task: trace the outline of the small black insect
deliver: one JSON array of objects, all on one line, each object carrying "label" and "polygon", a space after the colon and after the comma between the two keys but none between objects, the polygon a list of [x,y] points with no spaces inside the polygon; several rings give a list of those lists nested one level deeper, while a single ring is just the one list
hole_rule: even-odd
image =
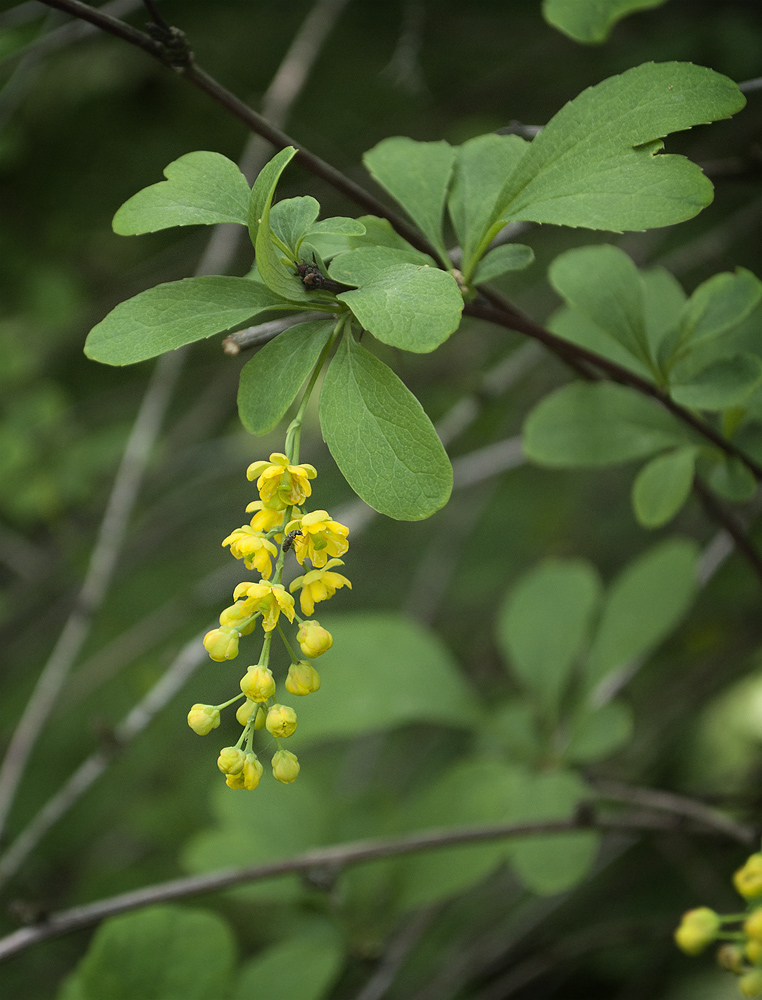
[{"label": "small black insect", "polygon": [[309,291],[320,290],[324,290],[336,294],[340,292],[351,290],[351,286],[345,285],[330,278],[322,273],[313,255],[313,264],[303,263],[296,266],[296,272],[305,288]]},{"label": "small black insect", "polygon": [[293,545],[295,538],[302,535],[301,531],[297,529],[292,531],[287,534],[283,541],[282,547],[282,551],[285,553],[289,551]]}]

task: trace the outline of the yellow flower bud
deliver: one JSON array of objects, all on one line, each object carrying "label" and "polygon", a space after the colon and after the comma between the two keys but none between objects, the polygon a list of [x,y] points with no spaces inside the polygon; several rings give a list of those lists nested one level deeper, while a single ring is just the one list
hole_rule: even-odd
[{"label": "yellow flower bud", "polygon": [[738,945],[727,943],[718,948],[716,957],[719,965],[723,968],[738,975],[740,975],[743,970],[744,951]]},{"label": "yellow flower bud", "polygon": [[739,988],[742,995],[747,998],[754,998],[762,994],[762,969],[755,969],[740,977],[738,981]]},{"label": "yellow flower bud", "polygon": [[706,907],[702,907],[686,912],[683,916],[681,923],[675,932],[674,938],[679,948],[687,954],[692,955],[698,955],[714,940],[720,929],[720,918],[714,911]]},{"label": "yellow flower bud", "polygon": [[199,735],[206,735],[220,725],[220,711],[214,706],[197,703],[193,705],[187,717],[188,724],[193,731]]},{"label": "yellow flower bud", "polygon": [[273,736],[285,738],[291,736],[294,732],[297,726],[297,717],[295,712],[292,708],[278,704],[274,704],[268,711],[266,719],[266,728]]},{"label": "yellow flower bud", "polygon": [[237,657],[238,651],[239,633],[234,628],[222,627],[209,632],[204,636],[203,644],[211,659],[218,662],[222,662]]},{"label": "yellow flower bud", "polygon": [[285,683],[286,690],[293,695],[304,696],[319,690],[321,683],[320,675],[310,663],[302,661],[290,666]]},{"label": "yellow flower bud", "polygon": [[743,929],[747,936],[758,941],[762,942],[762,907],[754,910],[746,920],[743,925]]},{"label": "yellow flower bud", "polygon": [[257,709],[256,703],[247,698],[239,707],[236,712],[236,718],[240,725],[246,726],[252,713]]},{"label": "yellow flower bud", "polygon": [[254,722],[253,728],[256,730],[260,730],[264,728],[266,723],[266,714],[262,706],[259,706],[255,717]]},{"label": "yellow flower bud", "polygon": [[222,773],[236,775],[240,773],[243,769],[245,761],[244,753],[239,749],[235,747],[225,747],[220,752],[217,762],[218,768]]},{"label": "yellow flower bud", "polygon": [[300,769],[297,757],[293,753],[284,750],[280,750],[272,757],[272,768],[274,777],[280,782],[285,783],[290,783],[297,779]]},{"label": "yellow flower bud", "polygon": [[315,658],[330,649],[333,644],[332,635],[315,620],[303,622],[299,627],[297,637],[301,650],[306,657]]},{"label": "yellow flower bud", "polygon": [[258,785],[263,772],[263,767],[255,753],[250,751],[244,754],[244,763],[242,771],[236,777],[242,778],[242,784],[234,787],[241,787],[247,790],[254,790]]},{"label": "yellow flower bud", "polygon": [[[234,628],[241,636],[251,634],[256,627],[256,621],[248,621],[251,616],[251,610],[243,610],[245,601],[237,601],[236,603],[223,610],[219,617],[220,625]],[[242,622],[248,622],[245,626]]]},{"label": "yellow flower bud", "polygon": [[751,939],[746,944],[744,950],[745,956],[752,964],[757,965],[762,964],[762,941],[755,939]]},{"label": "yellow flower bud", "polygon": [[275,694],[276,686],[272,673],[268,668],[260,666],[250,666],[240,682],[241,691],[253,702],[262,702],[266,701]]},{"label": "yellow flower bud", "polygon": [[746,900],[752,900],[762,897],[762,853],[755,853],[749,857],[743,866],[734,874],[733,880],[736,889]]},{"label": "yellow flower bud", "polygon": [[225,778],[227,786],[232,789],[243,789],[245,786],[245,779],[243,769],[238,774],[226,774]]}]

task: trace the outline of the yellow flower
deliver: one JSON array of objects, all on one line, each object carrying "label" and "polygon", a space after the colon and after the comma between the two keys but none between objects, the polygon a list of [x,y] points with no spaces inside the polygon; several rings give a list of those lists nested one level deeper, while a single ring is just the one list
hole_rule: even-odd
[{"label": "yellow flower", "polygon": [[285,528],[286,533],[296,530],[301,531],[301,535],[295,536],[293,548],[298,562],[303,565],[305,558],[309,559],[316,568],[324,567],[329,557],[340,557],[346,553],[349,547],[346,537],[349,529],[341,523],[331,520],[327,512],[322,509],[292,520]]},{"label": "yellow flower", "polygon": [[280,750],[272,757],[272,763],[273,775],[279,782],[286,783],[290,783],[296,780],[300,770],[300,766],[296,755],[288,751]]},{"label": "yellow flower", "polygon": [[245,596],[244,608],[250,615],[258,611],[263,615],[263,627],[266,632],[272,631],[276,626],[281,611],[292,623],[294,616],[294,599],[281,584],[275,584],[266,580],[255,583],[243,582],[236,587],[233,596],[235,601]]},{"label": "yellow flower", "polygon": [[743,929],[747,936],[758,941],[762,942],[762,907],[754,910],[746,920],[743,925]]},{"label": "yellow flower", "polygon": [[206,735],[216,728],[220,725],[220,712],[215,706],[197,703],[193,705],[187,716],[188,724],[193,731],[199,735]]},{"label": "yellow flower", "polygon": [[246,569],[259,571],[263,578],[268,579],[272,572],[272,558],[277,556],[277,547],[260,532],[255,531],[250,525],[242,525],[223,540],[222,546],[230,546],[231,554],[237,559],[243,559]]},{"label": "yellow flower", "polygon": [[222,611],[219,617],[220,625],[233,628],[238,632],[239,636],[248,635],[256,628],[256,621],[248,621],[251,615],[244,610],[244,602],[240,601],[235,604],[230,606]]},{"label": "yellow flower", "polygon": [[292,695],[305,696],[320,689],[321,681],[320,676],[313,666],[306,662],[299,662],[290,666],[285,683],[286,690]]},{"label": "yellow flower", "polygon": [[235,747],[226,747],[221,750],[218,759],[217,764],[220,771],[225,774],[239,774],[242,770],[244,766],[245,760],[243,752],[239,749]]},{"label": "yellow flower", "polygon": [[256,711],[258,706],[255,702],[248,698],[239,706],[236,712],[236,718],[240,725],[245,727],[252,713]]},{"label": "yellow flower", "polygon": [[272,672],[267,668],[260,666],[250,666],[240,682],[240,687],[243,693],[253,702],[265,702],[275,694],[276,687]]},{"label": "yellow flower", "polygon": [[326,565],[325,569],[315,569],[295,579],[289,587],[291,592],[301,587],[300,601],[301,609],[305,615],[310,615],[314,610],[315,603],[328,599],[334,595],[337,589],[347,586],[351,589],[352,585],[348,579],[342,575],[330,571],[335,565],[344,565],[341,559],[330,559]]},{"label": "yellow flower", "polygon": [[686,912],[683,916],[681,923],[675,932],[674,938],[679,948],[688,955],[697,955],[705,949],[716,937],[721,925],[719,916],[712,910],[706,907],[702,907]]},{"label": "yellow flower", "polygon": [[301,622],[297,634],[297,640],[304,655],[311,658],[315,658],[332,648],[333,642],[332,635],[315,620]]},{"label": "yellow flower", "polygon": [[256,511],[250,522],[252,528],[257,531],[268,532],[272,529],[281,525],[283,521],[283,510],[275,508],[269,507],[260,500],[250,502],[246,508],[246,512]]},{"label": "yellow flower", "polygon": [[742,867],[733,875],[733,881],[736,889],[745,899],[750,900],[762,897],[762,853],[757,853],[750,856]]},{"label": "yellow flower", "polygon": [[258,786],[263,770],[263,766],[259,761],[256,754],[250,751],[244,754],[244,762],[242,770],[236,774],[226,774],[226,782],[229,788],[252,790]]},{"label": "yellow flower", "polygon": [[762,961],[762,941],[756,939],[752,939],[747,942],[745,946],[745,953],[746,957],[752,964],[759,965]]},{"label": "yellow flower", "polygon": [[758,997],[762,992],[762,970],[755,969],[742,976],[738,981],[738,985],[741,993],[744,997],[749,998]]},{"label": "yellow flower", "polygon": [[266,719],[266,728],[273,736],[286,738],[292,735],[296,729],[297,725],[297,717],[295,712],[292,708],[278,704],[274,704],[268,711]]},{"label": "yellow flower", "polygon": [[239,632],[235,628],[224,627],[212,630],[206,634],[203,640],[203,644],[211,659],[218,662],[222,662],[236,657],[238,653]]},{"label": "yellow flower", "polygon": [[302,504],[311,494],[310,480],[316,477],[317,473],[314,467],[308,464],[290,465],[287,456],[281,453],[271,453],[269,462],[259,461],[252,464],[247,468],[247,479],[252,480],[257,479],[257,486],[262,500],[267,507],[284,509],[290,506]]}]

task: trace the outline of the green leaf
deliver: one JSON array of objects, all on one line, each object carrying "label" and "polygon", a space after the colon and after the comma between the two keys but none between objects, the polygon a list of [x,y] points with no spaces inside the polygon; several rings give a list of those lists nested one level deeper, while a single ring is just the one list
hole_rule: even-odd
[{"label": "green leaf", "polygon": [[121,303],[90,331],[85,346],[85,354],[94,360],[113,365],[126,365],[147,359],[238,326],[262,313],[277,309],[293,309],[292,304],[286,302],[263,285],[245,278],[218,276],[206,276],[162,284],[147,290]]},{"label": "green leaf", "polygon": [[633,484],[632,501],[635,514],[638,521],[643,527],[650,528],[660,527],[670,521],[683,506],[690,494],[694,477],[697,449],[692,446],[686,446],[656,457],[641,469]]},{"label": "green leaf", "polygon": [[754,354],[744,353],[716,361],[699,372],[688,381],[670,385],[670,394],[676,402],[686,407],[714,411],[722,411],[731,407],[744,405],[762,383],[762,360]]},{"label": "green leaf", "polygon": [[573,721],[569,743],[564,753],[564,758],[571,763],[583,765],[605,759],[626,744],[632,738],[633,724],[632,709],[623,701],[612,701],[598,708],[586,706],[582,709]]},{"label": "green leaf", "polygon": [[162,905],[111,918],[99,927],[76,973],[81,1000],[218,1000],[226,994],[235,956],[233,937],[227,922],[209,911]]},{"label": "green leaf", "polygon": [[189,153],[170,163],[163,171],[167,180],[145,188],[124,203],[114,216],[113,231],[121,235],[133,235],[151,232],[171,227],[197,224],[240,223],[246,226],[248,215],[249,185],[237,165],[226,157],[216,152],[199,151]]},{"label": "green leaf", "polygon": [[690,606],[695,595],[698,548],[694,542],[681,538],[672,538],[653,547],[627,566],[614,582],[605,598],[600,622],[589,654],[585,675],[588,688],[593,689],[606,677],[649,655],[678,624]]},{"label": "green leaf", "polygon": [[[520,878],[528,888],[541,895],[552,895],[572,888],[582,880],[592,866],[600,838],[596,833],[581,832],[538,836],[510,842],[511,863]],[[512,806],[511,819],[522,822],[569,819],[573,817],[579,804],[591,798],[589,790],[576,774],[567,770],[541,773],[526,773]]]},{"label": "green leaf", "polygon": [[273,429],[284,416],[300,388],[316,364],[335,324],[334,320],[302,323],[289,328],[263,347],[245,366],[241,371],[238,395],[238,408],[241,421],[250,434],[263,434]]},{"label": "green leaf", "polygon": [[364,154],[363,162],[376,181],[398,201],[428,238],[446,264],[448,260],[442,232],[444,207],[456,152],[447,142],[418,142],[406,137],[389,137]]},{"label": "green leaf", "polygon": [[311,228],[306,236],[310,237],[314,234],[355,236],[361,236],[365,234],[366,228],[362,221],[345,217],[333,217],[316,222]]},{"label": "green leaf", "polygon": [[259,172],[251,190],[248,206],[248,226],[252,245],[256,247],[256,239],[259,226],[266,204],[272,200],[272,194],[284,169],[297,153],[296,147],[287,146],[276,154]]},{"label": "green leaf", "polygon": [[659,349],[667,336],[677,328],[687,297],[682,287],[674,276],[663,267],[654,267],[640,272],[640,276],[644,297],[644,310],[647,335],[652,357],[660,357]]},{"label": "green leaf", "polygon": [[452,469],[445,451],[429,419],[418,401],[390,369],[346,335],[328,369],[320,399],[320,420],[325,440],[341,472],[358,495],[377,511],[399,520],[418,520],[428,517],[447,503],[452,487]]},{"label": "green leaf", "polygon": [[344,960],[344,946],[335,928],[327,923],[321,923],[265,950],[243,966],[232,996],[234,1000],[321,1000],[328,994],[342,967]]},{"label": "green leaf", "polygon": [[524,426],[524,451],[531,461],[556,468],[606,466],[646,457],[656,452],[684,444],[688,441],[685,431],[670,414],[632,389],[614,384],[573,383],[563,387],[541,401],[528,416]]},{"label": "green leaf", "polygon": [[347,236],[348,249],[358,249],[362,247],[387,247],[392,249],[405,250],[410,256],[411,261],[418,264],[425,263],[434,264],[433,258],[415,248],[394,230],[388,220],[370,215],[360,217],[357,221],[363,224],[365,228],[365,234],[361,236]]},{"label": "green leaf", "polygon": [[302,238],[312,227],[320,211],[320,206],[316,199],[309,196],[303,196],[283,200],[271,206],[269,219],[272,230],[286,246],[295,251],[298,243]]},{"label": "green leaf", "polygon": [[752,272],[738,267],[734,273],[723,273],[715,275],[700,285],[693,293],[685,306],[680,325],[680,341],[692,348],[701,342],[715,337],[741,323],[757,305],[762,297],[762,283]]},{"label": "green leaf", "polygon": [[749,500],[757,493],[757,482],[752,472],[737,458],[724,456],[717,460],[709,475],[709,484],[714,491],[732,502],[741,502]]},{"label": "green leaf", "polygon": [[562,254],[554,260],[548,272],[549,280],[556,291],[574,308],[629,351],[632,355],[646,365],[649,361],[649,350],[644,313],[643,289],[638,270],[628,255],[614,246],[601,245],[573,249]]},{"label": "green leaf", "polygon": [[509,594],[498,617],[497,636],[502,649],[521,683],[534,697],[545,712],[555,717],[585,640],[600,596],[601,586],[595,570],[589,563],[579,560],[549,560],[527,573]]},{"label": "green leaf", "polygon": [[653,378],[650,368],[636,358],[617,341],[576,310],[568,307],[562,307],[553,314],[547,324],[548,329],[562,338],[605,357],[647,379]]},{"label": "green leaf", "polygon": [[374,279],[390,268],[402,264],[413,264],[416,268],[433,265],[434,261],[429,257],[424,265],[417,259],[418,255],[405,249],[399,249],[380,246],[378,247],[363,247],[340,255],[333,260],[329,269],[329,274],[333,279],[350,285],[361,286]]},{"label": "green leaf", "polygon": [[537,714],[533,705],[523,700],[514,699],[499,706],[489,720],[488,736],[493,737],[497,745],[506,750],[510,758],[532,765],[539,764],[547,750],[537,726]]},{"label": "green leaf", "polygon": [[546,21],[574,40],[587,45],[605,41],[614,25],[629,14],[661,6],[666,0],[543,0],[542,12]]},{"label": "green leaf", "polygon": [[457,148],[453,179],[448,200],[449,211],[463,254],[461,269],[466,282],[470,282],[482,249],[482,241],[492,221],[491,216],[498,196],[504,184],[530,145],[519,136],[504,136],[490,133],[470,139]]},{"label": "green leaf", "polygon": [[293,739],[300,745],[326,739],[349,739],[364,733],[382,731],[412,723],[431,723],[459,727],[471,726],[479,717],[479,709],[474,695],[462,677],[452,655],[435,633],[400,615],[368,612],[319,617],[334,637],[334,646],[316,663],[322,675],[322,686],[319,692],[298,700],[299,729]]},{"label": "green leaf", "polygon": [[714,71],[687,63],[643,64],[588,89],[562,108],[532,142],[499,195],[492,220],[495,233],[510,219],[614,231],[639,230],[670,225],[692,217],[713,200],[712,186],[699,167],[680,156],[655,155],[661,147],[660,138],[695,125],[729,117],[744,107],[745,99],[734,82]]},{"label": "green leaf", "polygon": [[479,261],[472,279],[474,285],[493,280],[507,273],[526,268],[534,261],[534,252],[530,247],[520,244],[509,243],[495,248]]},{"label": "green leaf", "polygon": [[[447,272],[424,264],[400,263],[380,271],[356,290],[338,293],[337,298],[348,306],[360,324],[383,343],[418,353],[427,353],[439,346],[459,327],[464,302],[455,279]],[[356,250],[354,254],[371,254],[390,251]]]}]

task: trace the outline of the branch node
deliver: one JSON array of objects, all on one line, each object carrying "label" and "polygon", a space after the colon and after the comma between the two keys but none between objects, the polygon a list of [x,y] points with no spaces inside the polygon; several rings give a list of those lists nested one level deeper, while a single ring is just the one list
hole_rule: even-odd
[{"label": "branch node", "polygon": [[145,25],[147,33],[161,46],[160,58],[163,62],[178,72],[182,72],[193,64],[194,56],[184,31],[174,26],[164,27],[153,22],[149,22]]}]

